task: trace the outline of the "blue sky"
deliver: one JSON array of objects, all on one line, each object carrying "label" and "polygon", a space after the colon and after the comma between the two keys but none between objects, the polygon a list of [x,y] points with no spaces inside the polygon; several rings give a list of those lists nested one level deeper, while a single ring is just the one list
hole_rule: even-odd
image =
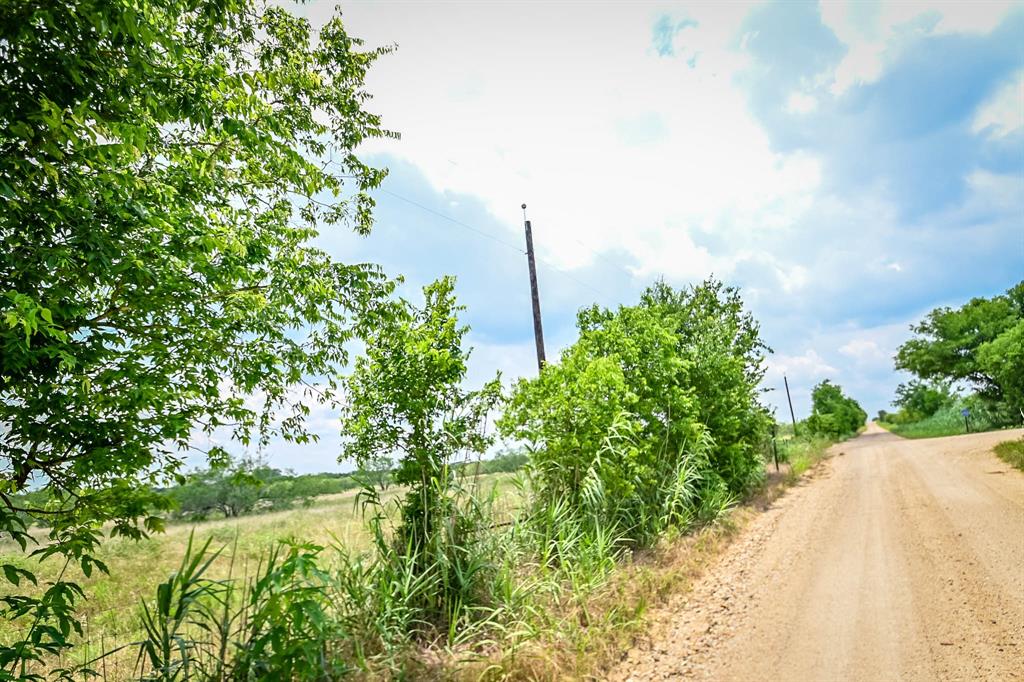
[{"label": "blue sky", "polygon": [[[473,345],[472,384],[501,371],[507,379],[536,372],[520,206],[527,202],[541,263],[539,276],[549,357],[574,340],[574,312],[583,305],[629,303],[658,276],[680,287],[712,274],[741,288],[774,352],[769,361],[767,400],[783,413],[782,374],[789,376],[798,417],[808,414],[810,387],[825,377],[839,382],[872,413],[887,406],[899,377],[891,357],[912,323],[933,307],[999,293],[1024,277],[1024,6],[1018,3],[637,3],[366,3],[342,3],[349,31],[372,45],[398,45],[369,74],[369,105],[402,140],[374,142],[362,151],[367,160],[391,170],[378,199],[377,227],[368,239],[334,231],[320,241],[338,260],[379,262],[389,274],[406,276],[405,294],[444,274],[455,274]],[[304,471],[337,469],[336,415],[313,414],[324,440],[316,447],[276,445],[267,453],[272,462]],[[315,23],[329,17],[333,2],[303,8]]]}]

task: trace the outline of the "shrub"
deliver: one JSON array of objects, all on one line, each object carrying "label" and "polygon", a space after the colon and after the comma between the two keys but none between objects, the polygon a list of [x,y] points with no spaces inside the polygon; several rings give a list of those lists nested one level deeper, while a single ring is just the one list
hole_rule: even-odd
[{"label": "shrub", "polygon": [[844,395],[840,387],[828,380],[824,380],[815,387],[812,393],[812,414],[806,421],[807,428],[813,433],[835,439],[843,438],[857,431],[866,422],[867,414],[855,400]]},{"label": "shrub", "polygon": [[901,384],[896,388],[896,398],[893,402],[894,406],[900,408],[900,413],[895,417],[899,421],[908,422],[917,421],[932,416],[942,407],[951,403],[955,399],[947,386],[939,384],[930,384],[916,380]]},{"label": "shrub", "polygon": [[476,516],[458,504],[456,483],[450,463],[457,453],[483,453],[493,440],[483,430],[485,418],[500,398],[500,381],[496,378],[477,391],[467,391],[461,386],[466,376],[469,352],[462,349],[462,340],[468,328],[458,324],[453,278],[446,277],[424,288],[425,305],[416,307],[404,300],[395,302],[390,311],[381,316],[381,324],[367,336],[366,355],[357,360],[354,372],[345,382],[349,399],[343,413],[343,431],[347,437],[344,454],[364,466],[399,456],[392,480],[410,488],[400,503],[400,520],[391,538],[382,530],[387,518],[374,485],[364,487],[363,507],[371,510],[371,523],[381,560],[403,574],[407,572],[418,579],[436,579],[437,589],[425,594],[417,606],[421,611],[421,619],[442,627],[455,623],[482,575],[475,568],[475,556],[470,547],[481,524]]},{"label": "shrub", "polygon": [[601,515],[638,543],[650,542],[663,527],[666,500],[675,494],[669,482],[683,480],[698,491],[689,501],[740,494],[756,482],[763,471],[762,448],[771,420],[756,399],[764,348],[756,324],[744,311],[737,291],[713,281],[679,292],[660,282],[646,291],[639,304],[612,311],[591,306],[578,314],[579,341],[564,351],[559,362],[545,366],[537,379],[519,381],[498,427],[505,435],[526,441],[531,447],[530,467],[536,483],[537,502],[542,509],[560,502]]},{"label": "shrub", "polygon": [[[916,421],[898,421],[891,426],[891,430],[898,435],[910,438],[940,437],[965,433],[968,428],[972,431],[982,431],[994,429],[1006,423],[1009,418],[1005,411],[1006,407],[975,395],[962,398],[957,398],[937,411],[932,416]],[[962,413],[964,409],[968,410],[969,415],[966,421]]]}]

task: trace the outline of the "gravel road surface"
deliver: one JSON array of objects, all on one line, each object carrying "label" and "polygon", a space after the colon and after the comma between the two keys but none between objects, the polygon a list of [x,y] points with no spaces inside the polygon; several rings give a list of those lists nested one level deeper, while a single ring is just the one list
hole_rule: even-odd
[{"label": "gravel road surface", "polygon": [[609,678],[622,681],[677,679],[755,681],[1024,680],[1024,475],[990,454],[995,444],[1024,434],[1021,430],[906,441],[871,424],[865,434],[833,448],[834,455],[755,519],[691,589],[654,614],[650,636],[631,650]]}]

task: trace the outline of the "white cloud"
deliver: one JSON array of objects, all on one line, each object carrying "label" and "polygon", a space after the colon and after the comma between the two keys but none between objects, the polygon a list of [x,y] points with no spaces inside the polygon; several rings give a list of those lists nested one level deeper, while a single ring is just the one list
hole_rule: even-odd
[{"label": "white cloud", "polygon": [[839,352],[860,362],[876,360],[889,357],[882,350],[874,340],[857,338],[850,341],[840,347]]},{"label": "white cloud", "polygon": [[805,114],[814,112],[818,107],[818,100],[814,97],[805,93],[795,92],[790,95],[787,101],[786,108],[790,113]]},{"label": "white cloud", "polygon": [[[695,225],[770,220],[787,224],[806,205],[802,200],[816,189],[820,170],[814,158],[778,155],[746,108],[745,95],[732,80],[747,58],[731,45],[749,5],[734,3],[694,7],[687,17],[697,22],[675,36],[675,57],[660,57],[650,47],[656,12],[630,4],[597,4],[584,9],[559,4],[414,4],[378,3],[345,6],[347,28],[373,45],[398,43],[398,51],[379,60],[369,74],[368,89],[376,96],[368,107],[382,114],[386,125],[402,133],[402,141],[374,143],[368,149],[391,153],[411,161],[421,168],[435,189],[474,194],[519,238],[522,202],[528,203],[539,254],[566,268],[592,263],[594,252],[623,251],[638,262],[637,273],[664,272],[688,278],[730,269],[732,253],[712,260],[691,237]],[[474,83],[472,98],[450,95],[465,90],[465,83]],[[309,9],[314,16],[326,16],[326,4]],[[694,69],[688,65],[686,55],[700,54]]]},{"label": "white cloud", "polygon": [[822,20],[848,48],[847,54],[836,69],[831,90],[833,94],[840,95],[855,85],[874,82],[882,73],[886,65],[895,59],[907,43],[924,33],[987,33],[998,25],[1020,3],[1009,0],[987,0],[983,2],[925,2],[913,0],[903,0],[882,3],[865,0],[847,0],[847,2],[824,2],[820,4]]},{"label": "white cloud", "polygon": [[[938,5],[940,18],[935,28],[936,32],[968,32],[983,33],[993,30],[1012,10],[1021,8],[1018,0],[985,0],[984,2],[942,3]],[[935,4],[922,2],[920,6],[935,8]],[[902,3],[892,3],[897,6]]]},{"label": "white cloud", "polygon": [[1001,88],[984,104],[979,108],[972,123],[972,131],[976,133],[985,131],[993,137],[1002,137],[1024,126],[1024,69],[1016,73],[1013,79]]},{"label": "white cloud", "polygon": [[776,268],[784,291],[787,293],[792,293],[805,287],[809,281],[809,273],[808,269],[800,265],[792,265],[788,269]]},{"label": "white cloud", "polygon": [[796,376],[802,379],[820,379],[838,373],[838,369],[827,362],[813,349],[808,349],[801,355],[787,355],[781,354],[772,356],[768,362],[768,366],[770,374]]}]

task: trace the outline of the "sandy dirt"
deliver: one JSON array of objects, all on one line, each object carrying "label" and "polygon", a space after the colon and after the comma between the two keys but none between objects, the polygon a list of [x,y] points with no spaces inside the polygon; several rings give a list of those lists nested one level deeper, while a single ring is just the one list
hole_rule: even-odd
[{"label": "sandy dirt", "polygon": [[903,440],[872,424],[862,436],[834,447],[832,456],[759,516],[688,591],[655,614],[649,635],[628,653],[608,679],[624,681],[676,679],[753,681],[1024,680],[1024,475],[990,454],[995,444],[1024,434],[1021,430],[922,440]]}]

